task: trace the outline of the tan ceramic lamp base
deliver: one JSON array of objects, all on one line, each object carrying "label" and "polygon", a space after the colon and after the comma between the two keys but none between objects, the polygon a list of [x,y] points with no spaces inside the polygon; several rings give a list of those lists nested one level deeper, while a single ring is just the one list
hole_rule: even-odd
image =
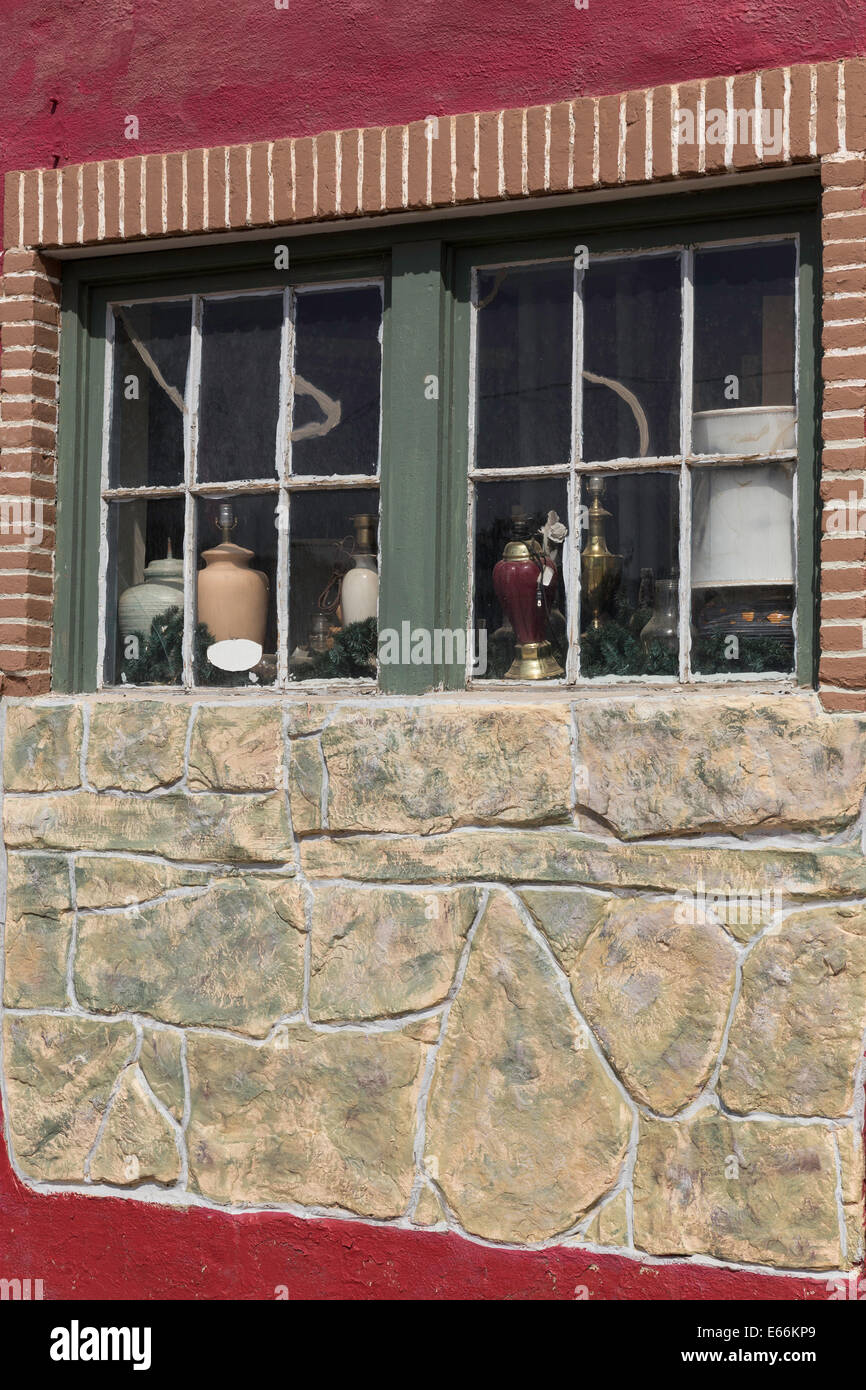
[{"label": "tan ceramic lamp base", "polygon": [[268,593],[268,581],[265,573],[248,568],[254,552],[225,541],[214,548],[201,553],[207,567],[198,573],[198,617],[207,627],[214,641],[243,638],[263,646],[266,632]]}]

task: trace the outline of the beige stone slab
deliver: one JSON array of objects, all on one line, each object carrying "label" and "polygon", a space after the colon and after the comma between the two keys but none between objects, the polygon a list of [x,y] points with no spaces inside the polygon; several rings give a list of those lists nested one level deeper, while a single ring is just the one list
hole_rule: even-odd
[{"label": "beige stone slab", "polygon": [[215,1202],[237,1204],[289,1203],[342,1208],[362,1216],[385,1219],[401,1216],[408,1204],[414,1176],[413,1149],[417,1102],[427,1048],[397,1032],[374,1034],[333,1032],[317,1034],[299,1024],[284,1030],[277,1042],[258,1048],[210,1035],[188,1035],[192,1109],[188,1133],[191,1186]]},{"label": "beige stone slab", "polygon": [[642,1118],[634,1181],[634,1235],[637,1248],[659,1256],[706,1254],[719,1259],[793,1269],[832,1269],[841,1267],[834,1146],[831,1131],[822,1125],[796,1125],[779,1121],[736,1121],[707,1108],[688,1121],[669,1123]]},{"label": "beige stone slab", "polygon": [[544,932],[564,970],[569,974],[575,969],[586,943],[604,917],[611,901],[609,897],[601,892],[576,890],[564,891],[554,888],[527,888],[520,893],[521,899],[529,909],[536,924]]},{"label": "beige stone slab", "polygon": [[91,706],[87,761],[87,775],[90,785],[97,789],[115,789],[142,792],[179,782],[183,774],[189,710],[186,705],[164,700],[123,700],[96,702]]},{"label": "beige stone slab", "polygon": [[13,848],[92,850],[157,854],[187,862],[279,862],[291,860],[294,853],[283,794],[227,797],[221,794],[172,792],[150,798],[80,792],[62,797],[4,797],[4,819],[7,845]]},{"label": "beige stone slab", "polygon": [[786,900],[837,896],[866,896],[866,859],[857,847],[730,848],[710,845],[631,844],[592,838],[564,827],[555,829],[463,830],[428,836],[350,835],[309,839],[301,843],[301,860],[305,873],[313,879],[346,878],[372,882],[453,882],[475,880],[649,890],[671,893],[704,891],[708,893],[759,893],[779,886]]},{"label": "beige stone slab", "polygon": [[322,809],[324,774],[324,767],[318,741],[314,739],[296,739],[291,742],[289,758],[289,788],[290,810],[294,832],[301,834],[320,830],[322,826]]},{"label": "beige stone slab", "polygon": [[80,916],[74,972],[76,996],[83,1007],[96,1012],[136,1012],[172,1025],[221,1027],[263,1038],[279,1018],[301,1010],[305,929],[303,894],[296,880],[275,875],[249,875],[213,880],[208,890],[117,913]]},{"label": "beige stone slab", "polygon": [[77,906],[81,910],[88,910],[127,906],[162,896],[168,891],[186,887],[206,886],[208,879],[207,871],[182,868],[148,859],[93,856],[80,856],[75,862]]},{"label": "beige stone slab", "polygon": [[578,733],[578,758],[585,771],[586,786],[578,799],[625,838],[705,832],[720,828],[737,834],[756,829],[798,830],[829,835],[857,820],[866,787],[866,719],[824,712],[814,694],[797,695],[765,697],[714,695],[705,699],[634,700],[577,703],[574,707]]},{"label": "beige stone slab", "polygon": [[[559,956],[559,940],[567,941],[560,960],[568,972],[576,1004],[599,1041],[614,1068],[634,1098],[659,1114],[672,1115],[693,1101],[707,1082],[717,1059],[734,992],[737,951],[729,936],[713,921],[684,922],[676,900],[653,901],[640,897],[615,897],[607,900],[590,931],[586,931],[587,895],[549,892],[543,897],[527,894],[533,913]],[[577,921],[569,933],[567,911],[573,902]],[[594,912],[598,899],[590,900],[589,913]]]},{"label": "beige stone slab", "polygon": [[329,778],[329,826],[335,830],[417,831],[425,834],[462,825],[529,824],[563,821],[570,815],[571,777],[570,724],[568,708],[555,706],[464,705],[420,705],[337,710],[321,737]]},{"label": "beige stone slab", "polygon": [[132,1186],[146,1181],[168,1186],[177,1181],[181,1172],[181,1161],[173,1128],[155,1104],[138,1067],[134,1063],[124,1070],[103,1130],[92,1156],[89,1173],[93,1181],[119,1186]]},{"label": "beige stone slab", "polygon": [[847,1263],[852,1266],[862,1263],[864,1248],[864,1179],[866,1172],[864,1161],[864,1139],[857,1124],[838,1128],[836,1134],[839,1149],[842,1180],[842,1199],[847,1241]]},{"label": "beige stone slab", "polygon": [[151,1089],[175,1119],[180,1120],[183,1112],[185,1091],[182,1064],[182,1034],[171,1029],[144,1028],[139,1065]]},{"label": "beige stone slab", "polygon": [[385,888],[360,889],[349,886],[324,884],[315,889],[312,916],[312,944],[310,990],[310,1017],[322,1021],[371,1019],[425,1010],[443,1002],[452,984],[460,954],[477,909],[479,893],[473,889],[428,890]]},{"label": "beige stone slab", "polygon": [[62,913],[71,907],[71,897],[69,869],[67,859],[58,855],[9,853],[7,857],[7,919],[26,914]]},{"label": "beige stone slab", "polygon": [[336,708],[336,700],[309,699],[295,699],[286,702],[288,736],[293,739],[320,732],[328,718],[333,714]]},{"label": "beige stone slab", "polygon": [[720,1093],[727,1108],[736,1113],[763,1111],[784,1115],[840,1117],[850,1111],[866,1022],[866,908],[819,907],[793,914],[770,928],[755,946],[744,963],[742,989],[732,1024],[720,1080]]},{"label": "beige stone slab", "polygon": [[26,915],[7,921],[5,932],[5,974],[3,990],[3,1001],[6,1007],[23,1008],[63,1008],[67,1005],[66,970],[72,934],[72,913],[55,916]]},{"label": "beige stone slab", "polygon": [[569,1230],[614,1183],[626,1152],[632,1123],[630,1108],[585,1039],[569,1007],[557,969],[521,919],[509,897],[494,892],[473,942],[466,973],[454,1002],[436,1062],[427,1113],[425,1165],[466,1231],[492,1240],[523,1243],[545,1240]]},{"label": "beige stone slab", "polygon": [[601,1207],[586,1230],[585,1241],[604,1246],[623,1247],[628,1245],[627,1199],[625,1191],[621,1191]]},{"label": "beige stone slab", "polygon": [[214,705],[201,707],[196,714],[190,746],[188,784],[193,790],[269,791],[282,786],[282,715],[280,706]]},{"label": "beige stone slab", "polygon": [[412,1224],[421,1227],[430,1227],[445,1223],[446,1216],[438,1196],[433,1189],[425,1185],[422,1189],[412,1219]]},{"label": "beige stone slab", "polygon": [[407,1023],[403,1030],[407,1036],[429,1044],[434,1044],[438,1042],[440,1036],[442,1023],[442,1016],[441,1011],[430,1017]]},{"label": "beige stone slab", "polygon": [[67,1003],[66,975],[73,923],[68,862],[60,856],[9,854],[7,862],[7,904],[5,930],[5,966],[3,999],[6,1007],[29,1008],[64,1008]]},{"label": "beige stone slab", "polygon": [[24,1173],[35,1179],[58,1181],[82,1181],[85,1175],[85,1161],[94,1143],[116,1079],[124,1065],[131,1059],[136,1041],[133,1026],[127,1022],[107,1023],[66,1016],[32,1014],[24,1016],[7,1015],[4,1021],[4,1064],[13,1152]]},{"label": "beige stone slab", "polygon": [[80,706],[72,704],[62,705],[16,705],[7,708],[4,759],[4,786],[6,791],[40,792],[58,789],[68,789],[80,786],[80,758],[83,722]]}]

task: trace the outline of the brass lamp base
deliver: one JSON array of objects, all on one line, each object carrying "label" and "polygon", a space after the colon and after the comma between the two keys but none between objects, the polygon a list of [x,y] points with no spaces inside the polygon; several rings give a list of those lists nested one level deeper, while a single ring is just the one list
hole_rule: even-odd
[{"label": "brass lamp base", "polygon": [[549,641],[545,641],[538,643],[529,643],[517,644],[517,652],[519,653],[506,673],[505,679],[521,680],[535,680],[555,678],[564,675],[564,670],[553,655]]}]

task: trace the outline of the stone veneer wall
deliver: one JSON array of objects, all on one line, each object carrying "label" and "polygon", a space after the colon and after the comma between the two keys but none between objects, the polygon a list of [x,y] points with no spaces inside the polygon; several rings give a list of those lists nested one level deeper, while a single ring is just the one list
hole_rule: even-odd
[{"label": "stone veneer wall", "polygon": [[[866,779],[866,719],[823,713],[815,695],[705,695],[692,697],[471,699],[202,700],[105,696],[6,702],[3,808],[8,884],[3,995],[3,1096],[9,1146],[19,1175],[46,1192],[70,1187],[162,1201],[264,1207],[452,1229],[490,1242],[595,1244],[635,1255],[692,1256],[799,1271],[843,1270],[860,1260],[863,1222],[863,1041],[866,1028],[866,874],[861,815]],[[763,893],[759,921],[719,904],[719,922],[677,896]]]}]

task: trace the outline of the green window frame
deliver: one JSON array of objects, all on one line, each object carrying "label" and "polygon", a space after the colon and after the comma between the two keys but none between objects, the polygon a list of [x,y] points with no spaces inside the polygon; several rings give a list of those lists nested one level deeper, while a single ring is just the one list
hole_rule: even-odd
[{"label": "green window frame", "polygon": [[[798,289],[797,593],[798,601],[797,684],[811,686],[816,678],[819,403],[817,369],[820,347],[820,185],[813,175],[700,190],[440,218],[311,228],[299,234],[276,230],[261,239],[68,260],[64,265],[61,348],[56,585],[52,688],[68,693],[97,689],[102,452],[105,423],[106,318],[111,302],[377,278],[384,282],[381,469],[379,629],[467,630],[472,578],[467,526],[470,455],[471,285],[474,265],[573,256],[577,243],[598,254],[625,254],[677,245],[795,236],[799,244]],[[429,664],[381,664],[377,690],[398,695],[466,688],[466,670],[435,657]],[[274,247],[290,247],[289,270],[275,271]],[[572,695],[591,686],[562,686]],[[310,693],[309,682],[288,688]]]}]

